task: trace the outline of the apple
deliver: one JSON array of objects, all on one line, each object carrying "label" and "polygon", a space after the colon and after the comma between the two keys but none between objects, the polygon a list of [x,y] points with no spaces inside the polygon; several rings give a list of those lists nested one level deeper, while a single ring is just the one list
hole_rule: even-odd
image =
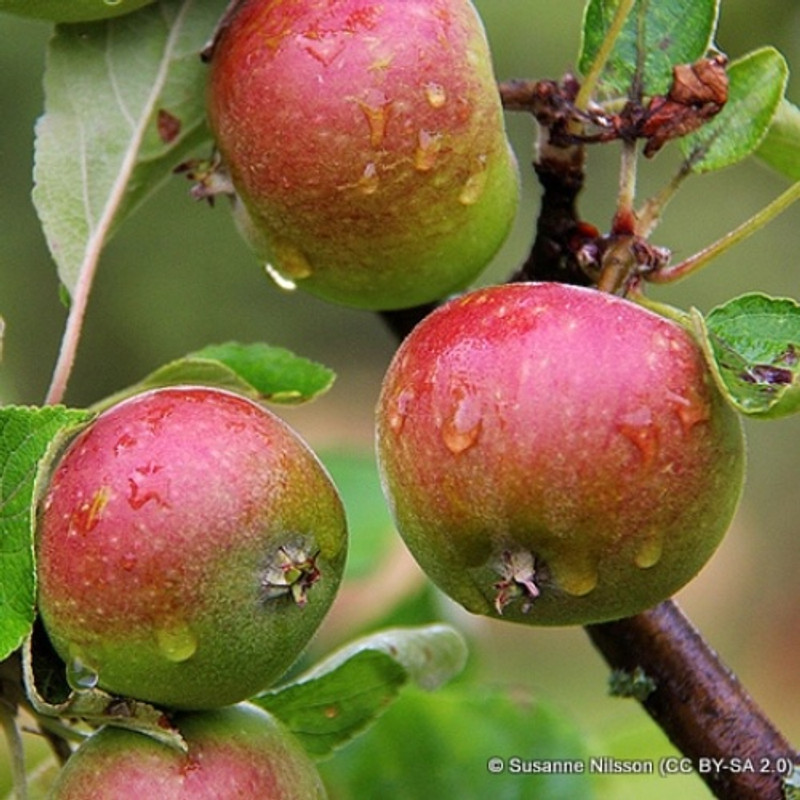
[{"label": "apple", "polygon": [[128,13],[154,1],[152,0],[0,0],[0,12],[7,12],[22,16],[70,23],[88,21],[118,16]]},{"label": "apple", "polygon": [[392,309],[419,305],[462,288],[485,268],[509,232],[518,205],[518,171],[505,134],[501,105],[484,30],[470,0],[360,0],[273,2],[269,0],[243,0],[222,27],[211,53],[207,112],[212,132],[238,196],[237,215],[242,230],[278,280],[332,301],[367,309]]},{"label": "apple", "polygon": [[324,800],[326,793],[313,763],[300,745],[278,721],[255,706],[244,704],[223,709],[179,715],[174,721],[188,745],[187,754],[142,733],[106,726],[90,736],[67,761],[48,796],[55,800],[126,800],[130,798],[151,798],[155,800],[251,800]]},{"label": "apple", "polygon": [[554,283],[524,283],[478,289],[439,308],[420,323],[398,349],[385,377],[377,409],[377,449],[384,488],[400,532],[424,570],[446,593],[474,613],[530,624],[585,624],[633,615],[671,596],[699,571],[719,544],[734,514],[743,483],[744,445],[740,419],[719,393],[697,342],[686,328],[628,300],[592,289]]},{"label": "apple", "polygon": [[110,692],[174,708],[199,709],[230,704],[248,698],[282,675],[305,647],[330,606],[341,580],[346,550],[346,522],[340,498],[326,471],[305,443],[281,419],[254,402],[225,390],[198,386],[162,388],[131,397],[101,414],[70,443],[55,467],[41,505],[36,534],[39,611],[45,628],[77,689],[96,685]]}]

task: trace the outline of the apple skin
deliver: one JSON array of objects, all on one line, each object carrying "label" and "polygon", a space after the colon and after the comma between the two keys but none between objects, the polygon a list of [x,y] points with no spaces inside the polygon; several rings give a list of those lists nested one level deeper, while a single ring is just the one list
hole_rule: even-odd
[{"label": "apple skin", "polygon": [[244,0],[223,28],[214,47],[209,80],[208,111],[211,129],[240,199],[237,214],[240,227],[260,256],[283,278],[316,295],[342,304],[371,309],[391,309],[419,305],[464,287],[486,266],[508,234],[518,205],[519,174],[505,134],[502,110],[482,23],[469,0],[355,0],[282,2]]},{"label": "apple skin", "polygon": [[[236,394],[204,387],[162,388],[137,395],[104,412],[72,441],[56,465],[40,508],[36,539],[39,611],[50,639],[72,673],[82,673],[107,691],[174,708],[199,709],[225,705],[249,698],[283,674],[306,646],[333,600],[342,575],[346,551],[346,522],[340,498],[326,471],[298,435],[270,411]],[[299,548],[312,558],[318,579],[297,599],[288,587],[273,586],[284,547],[292,554]]]},{"label": "apple skin", "polygon": [[132,798],[151,798],[155,800],[256,800],[324,800],[326,793],[313,763],[297,741],[271,715],[252,705],[243,704],[224,709],[180,715],[174,721],[188,745],[188,753],[183,753],[142,733],[107,726],[88,738],[67,761],[49,795],[54,800],[128,800]]},{"label": "apple skin", "polygon": [[153,0],[119,0],[112,2],[105,0],[0,0],[0,11],[22,16],[70,23],[96,20],[124,15],[153,2]]},{"label": "apple skin", "polygon": [[696,341],[684,327],[626,300],[588,288],[533,282],[481,289],[450,302],[425,318],[401,345],[385,376],[377,411],[377,449],[383,484],[399,530],[418,562],[438,586],[471,612],[534,625],[586,624],[633,615],[671,596],[699,571],[719,544],[733,516],[742,487],[745,455],[740,419],[719,394]]}]

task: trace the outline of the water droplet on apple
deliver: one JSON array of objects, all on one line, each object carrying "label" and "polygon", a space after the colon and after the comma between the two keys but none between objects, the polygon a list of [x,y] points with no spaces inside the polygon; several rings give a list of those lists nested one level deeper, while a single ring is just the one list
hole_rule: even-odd
[{"label": "water droplet on apple", "polygon": [[188,660],[195,654],[198,644],[195,636],[187,624],[179,622],[157,630],[156,635],[158,649],[167,660],[178,663]]},{"label": "water droplet on apple", "polygon": [[445,445],[454,455],[458,455],[466,451],[477,443],[482,427],[481,410],[479,402],[466,387],[457,386],[451,391],[454,403],[452,410],[441,425],[441,435]]},{"label": "water droplet on apple", "polygon": [[121,565],[124,570],[130,572],[136,568],[138,561],[136,554],[132,552],[128,552],[123,555],[121,559]]},{"label": "water droplet on apple", "polygon": [[118,456],[126,450],[133,447],[137,444],[137,439],[133,436],[126,433],[120,437],[114,447],[114,455]]},{"label": "water droplet on apple", "polygon": [[642,569],[646,569],[654,566],[661,559],[663,552],[664,537],[661,532],[652,532],[643,539],[638,548],[634,557],[634,562],[636,566]]},{"label": "water droplet on apple", "polygon": [[272,243],[272,250],[274,265],[283,277],[295,282],[309,277],[313,272],[313,268],[309,260],[300,248],[290,242],[278,240]]},{"label": "water droplet on apple", "polygon": [[76,691],[84,691],[93,689],[97,686],[99,679],[98,673],[87,664],[84,657],[78,649],[70,648],[70,657],[66,667],[66,676],[69,686]]},{"label": "water droplet on apple", "polygon": [[588,560],[581,560],[565,564],[561,563],[557,569],[553,566],[556,582],[561,589],[568,594],[579,597],[589,594],[597,585],[599,578],[597,566]]},{"label": "water droplet on apple", "polygon": [[441,133],[424,130],[420,130],[418,136],[418,141],[414,159],[414,163],[415,169],[421,172],[426,172],[431,170],[435,165],[442,148],[443,138]]},{"label": "water droplet on apple", "polygon": [[646,467],[650,466],[658,455],[659,445],[657,428],[654,424],[650,410],[644,407],[624,416],[616,426],[619,433],[631,442],[639,452],[642,460],[642,465]]},{"label": "water droplet on apple", "polygon": [[701,397],[694,388],[690,386],[689,395],[680,394],[673,392],[669,392],[669,397],[685,435],[688,434],[695,425],[709,420],[711,416],[711,410],[708,401]]},{"label": "water droplet on apple", "polygon": [[464,184],[459,195],[459,202],[465,205],[473,205],[478,202],[485,188],[487,179],[487,157],[482,155],[477,160],[477,166],[467,179]]},{"label": "water droplet on apple", "polygon": [[297,286],[295,282],[281,274],[273,265],[268,262],[265,262],[264,267],[266,273],[274,282],[279,288],[285,291],[293,291],[297,289]]},{"label": "water droplet on apple", "polygon": [[399,434],[402,430],[408,415],[409,408],[415,397],[414,389],[406,388],[398,393],[389,414],[387,421],[390,429],[396,434]]},{"label": "water droplet on apple", "polygon": [[343,52],[346,45],[344,37],[334,33],[322,35],[316,33],[296,36],[297,43],[306,53],[326,67],[330,66]]},{"label": "water droplet on apple", "polygon": [[122,0],[103,0],[104,4],[112,7],[117,6],[121,4]]},{"label": "water droplet on apple", "polygon": [[385,137],[388,119],[392,103],[386,97],[382,91],[375,89],[369,89],[365,94],[364,98],[358,101],[359,106],[368,124],[369,130],[370,143],[373,148],[381,147]]},{"label": "water droplet on apple", "polygon": [[426,98],[431,107],[435,108],[439,108],[443,107],[447,100],[446,90],[441,84],[435,83],[427,83],[424,88]]},{"label": "water droplet on apple", "polygon": [[361,192],[366,195],[373,195],[377,190],[380,183],[380,178],[378,173],[376,164],[370,161],[365,167],[363,172],[358,182],[358,186]]}]

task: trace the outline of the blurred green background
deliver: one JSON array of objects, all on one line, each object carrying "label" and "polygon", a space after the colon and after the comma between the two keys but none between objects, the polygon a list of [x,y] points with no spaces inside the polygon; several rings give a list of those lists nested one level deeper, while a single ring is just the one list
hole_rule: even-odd
[{"label": "blurred green background", "polygon": [[[280,412],[319,450],[372,452],[372,413],[383,373],[396,345],[376,316],[329,305],[300,294],[283,294],[271,284],[236,233],[224,202],[213,209],[189,199],[187,181],[176,176],[122,228],[103,256],[67,401],[74,405],[88,404],[134,381],[162,363],[211,342],[260,340],[287,347],[333,367],[339,376],[331,393],[307,407]],[[777,423],[748,423],[750,472],[746,492],[733,529],[709,567],[678,597],[684,609],[775,722],[794,742],[800,741],[800,524],[800,416]],[[2,16],[0,20],[0,315],[7,321],[3,360],[0,366],[0,402],[41,403],[58,349],[65,313],[59,301],[55,272],[30,201],[33,127],[42,106],[41,78],[49,25]],[[581,630],[538,630],[489,623],[449,610],[461,627],[475,635],[477,672],[487,682],[525,687],[572,715],[589,740],[592,753],[633,757],[648,749],[656,756],[670,751],[658,732],[634,703],[606,698],[606,669]],[[577,59],[583,0],[477,0],[494,54],[497,77],[560,77]],[[683,284],[651,290],[652,297],[684,307],[707,309],[741,292],[757,290],[800,298],[800,207],[794,208],[743,245]],[[755,212],[785,188],[787,182],[758,163],[750,162],[707,177],[690,179],[671,204],[653,242],[672,248],[675,261],[688,256]],[[794,0],[723,0],[718,46],[734,58],[764,44],[775,44],[800,71],[800,3]],[[481,281],[501,281],[527,254],[538,205],[538,190],[530,168],[535,127],[527,116],[509,115],[508,126],[524,177],[524,201],[512,236]],[[581,205],[582,217],[606,229],[616,198],[618,149],[613,146],[590,151],[587,186]],[[632,778],[610,782],[609,797],[673,797],[681,780]],[[669,178],[677,163],[669,148],[640,168],[640,198],[653,193]],[[340,611],[320,638],[322,648],[347,633],[347,620]],[[690,797],[708,796],[697,778],[687,779]],[[795,75],[789,85],[789,98],[800,104],[800,82]]]}]

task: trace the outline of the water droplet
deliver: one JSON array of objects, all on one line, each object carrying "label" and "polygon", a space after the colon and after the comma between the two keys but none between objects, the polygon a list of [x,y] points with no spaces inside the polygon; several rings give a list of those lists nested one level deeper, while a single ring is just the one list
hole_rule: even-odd
[{"label": "water droplet", "polygon": [[446,90],[441,84],[435,83],[429,83],[424,86],[424,89],[427,100],[431,107],[436,108],[441,108],[446,103],[447,99]]},{"label": "water droplet", "polygon": [[128,552],[123,555],[121,559],[121,565],[124,570],[129,572],[134,570],[137,564],[138,560],[136,554],[132,552]]},{"label": "water droplet", "polygon": [[96,490],[90,501],[82,503],[70,516],[69,525],[69,532],[73,535],[77,533],[85,535],[93,530],[101,520],[105,508],[111,496],[111,489],[104,485]]},{"label": "water droplet", "polygon": [[297,289],[296,283],[292,280],[284,276],[270,263],[266,262],[264,268],[267,274],[279,288],[285,291],[293,291]]},{"label": "water droplet", "polygon": [[296,41],[305,52],[326,67],[330,66],[342,53],[346,45],[346,39],[337,33],[329,33],[323,34],[312,32],[298,36]]},{"label": "water droplet", "polygon": [[122,1],[123,0],[103,0],[104,4],[111,7],[120,5]]},{"label": "water droplet", "polygon": [[275,266],[283,277],[295,282],[307,278],[314,272],[309,260],[299,247],[289,242],[279,240],[272,243],[271,249]]},{"label": "water droplet", "polygon": [[669,399],[671,400],[684,434],[688,434],[695,425],[710,420],[711,412],[708,401],[700,396],[696,389],[689,387],[686,395],[669,392]]},{"label": "water droplet", "polygon": [[114,455],[118,456],[126,450],[135,446],[137,443],[136,437],[126,433],[120,437],[114,447]]},{"label": "water droplet", "polygon": [[406,388],[398,393],[388,416],[388,424],[393,433],[398,434],[402,431],[409,412],[409,408],[415,397],[414,389]]},{"label": "water droplet", "polygon": [[459,195],[459,202],[465,205],[473,205],[478,202],[485,188],[487,179],[487,156],[478,156],[476,169],[470,175],[465,182]]},{"label": "water droplet", "polygon": [[451,391],[454,403],[453,408],[441,426],[441,435],[445,445],[454,455],[459,455],[475,445],[478,440],[482,426],[481,411],[480,404],[473,394],[465,387],[457,386]]},{"label": "water droplet", "polygon": [[176,663],[184,662],[195,654],[198,644],[195,636],[186,623],[178,622],[157,630],[156,635],[158,649],[165,658]]},{"label": "water droplet", "polygon": [[127,500],[133,510],[140,510],[145,504],[152,502],[164,508],[169,508],[170,482],[168,476],[163,473],[164,467],[153,462],[148,463],[134,469],[133,474],[129,475],[128,482],[129,490]]},{"label": "water droplet", "polygon": [[663,553],[663,548],[664,540],[663,533],[655,531],[643,538],[634,557],[634,562],[636,566],[642,569],[646,569],[654,566],[660,560]]},{"label": "water droplet", "polygon": [[442,148],[443,138],[441,133],[424,130],[420,130],[418,136],[418,144],[415,152],[414,163],[415,169],[421,172],[426,172],[431,170],[435,165]]},{"label": "water droplet", "polygon": [[658,431],[652,420],[650,409],[642,408],[625,416],[617,425],[617,429],[621,435],[633,443],[641,455],[643,466],[650,466],[656,458],[659,448]]},{"label": "water droplet", "polygon": [[374,162],[369,162],[365,167],[363,172],[358,182],[358,186],[362,193],[366,195],[373,195],[377,190],[380,183],[380,178],[378,174],[377,167]]},{"label": "water droplet", "polygon": [[82,654],[76,649],[70,649],[70,657],[66,669],[66,675],[69,686],[76,691],[84,691],[93,689],[97,686],[99,679],[98,673],[87,664]]},{"label": "water droplet", "polygon": [[590,593],[597,585],[599,578],[597,566],[587,560],[566,563],[561,563],[558,569],[553,568],[554,576],[559,587],[568,594],[579,597]]},{"label": "water droplet", "polygon": [[380,147],[384,140],[391,107],[392,104],[381,90],[371,89],[365,93],[364,98],[358,101],[359,106],[366,119],[369,127],[370,142],[373,148]]}]

